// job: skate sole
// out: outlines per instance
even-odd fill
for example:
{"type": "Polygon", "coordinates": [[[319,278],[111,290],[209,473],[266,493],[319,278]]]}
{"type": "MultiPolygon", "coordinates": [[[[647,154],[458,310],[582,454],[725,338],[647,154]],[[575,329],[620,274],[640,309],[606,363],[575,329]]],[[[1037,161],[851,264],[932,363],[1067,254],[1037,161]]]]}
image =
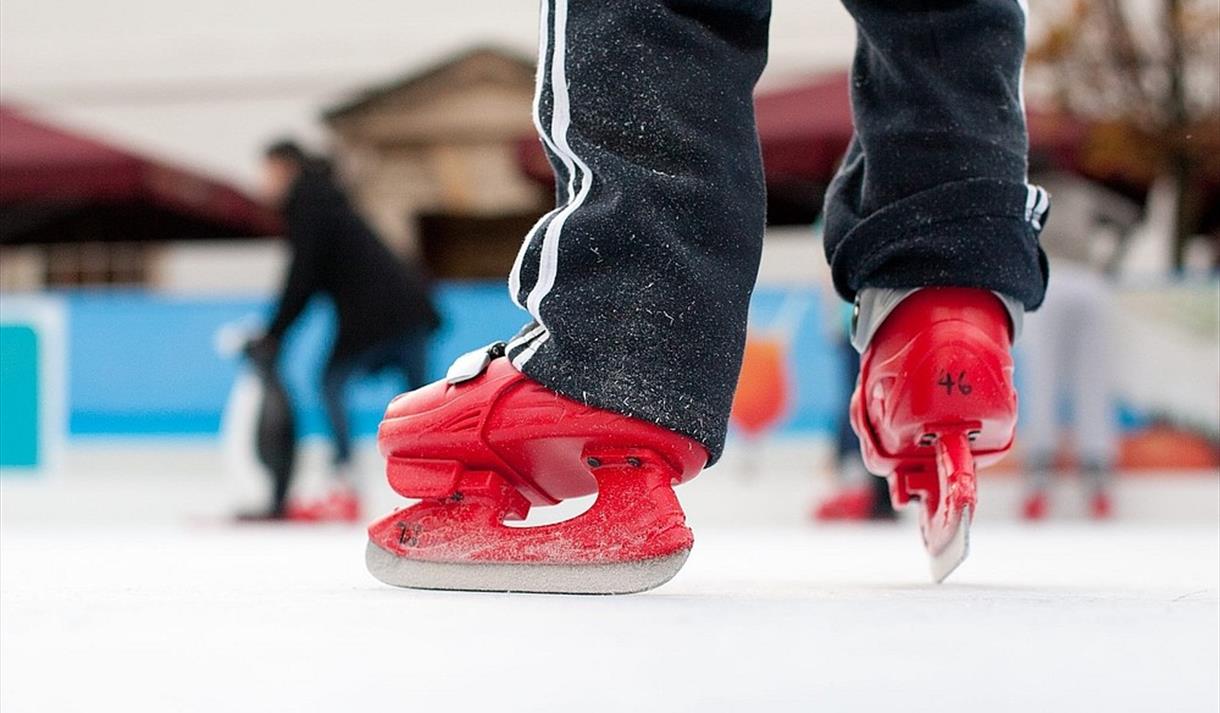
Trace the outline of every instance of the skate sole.
{"type": "Polygon", "coordinates": [[[394,586],[417,589],[504,592],[600,595],[637,593],[655,588],[671,580],[683,566],[690,552],[689,548],[661,557],[638,561],[604,564],[474,563],[432,562],[396,556],[370,541],[366,550],[366,564],[370,573],[381,582],[394,586]]]}
{"type": "Polygon", "coordinates": [[[955,533],[948,545],[938,554],[930,555],[930,568],[932,577],[935,583],[942,583],[967,558],[969,551],[969,531],[971,519],[971,507],[965,507],[963,511],[955,533]]]}

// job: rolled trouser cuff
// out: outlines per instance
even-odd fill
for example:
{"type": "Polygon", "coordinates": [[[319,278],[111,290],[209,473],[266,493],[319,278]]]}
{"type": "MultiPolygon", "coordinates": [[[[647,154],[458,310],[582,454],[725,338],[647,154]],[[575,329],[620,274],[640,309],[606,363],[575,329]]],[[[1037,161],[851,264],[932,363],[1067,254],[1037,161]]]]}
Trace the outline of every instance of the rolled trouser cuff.
{"type": "MultiPolygon", "coordinates": [[[[870,288],[863,288],[857,293],[854,306],[851,329],[851,345],[862,354],[884,321],[903,300],[923,288],[870,288]]],[[[991,291],[1000,300],[1008,314],[1013,342],[1018,339],[1023,328],[1025,307],[1015,298],[1000,292],[991,291]]]]}
{"type": "Polygon", "coordinates": [[[1048,273],[1047,259],[1037,243],[1049,202],[1045,192],[1036,186],[993,179],[972,179],[942,185],[896,202],[855,223],[854,227],[836,243],[829,258],[837,291],[851,301],[862,288],[871,287],[900,289],[939,286],[970,287],[991,290],[1014,298],[1028,310],[1036,309],[1043,301],[1048,273]]]}

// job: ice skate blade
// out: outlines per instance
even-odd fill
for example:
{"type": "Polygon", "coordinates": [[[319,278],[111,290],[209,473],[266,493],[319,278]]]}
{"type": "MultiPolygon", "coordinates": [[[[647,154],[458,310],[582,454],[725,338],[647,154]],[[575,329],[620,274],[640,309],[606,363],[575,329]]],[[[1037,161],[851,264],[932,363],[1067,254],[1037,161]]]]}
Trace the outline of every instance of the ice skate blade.
{"type": "Polygon", "coordinates": [[[938,554],[930,554],[930,568],[933,581],[938,584],[943,582],[968,556],[969,548],[969,531],[971,520],[971,507],[965,507],[962,512],[957,528],[952,539],[944,549],[938,554]]]}
{"type": "Polygon", "coordinates": [[[683,566],[690,552],[689,548],[666,556],[639,561],[603,564],[553,564],[527,563],[515,564],[432,562],[396,556],[370,541],[366,551],[366,564],[370,573],[381,582],[394,586],[419,589],[566,594],[629,594],[653,589],[671,580],[683,566]]]}

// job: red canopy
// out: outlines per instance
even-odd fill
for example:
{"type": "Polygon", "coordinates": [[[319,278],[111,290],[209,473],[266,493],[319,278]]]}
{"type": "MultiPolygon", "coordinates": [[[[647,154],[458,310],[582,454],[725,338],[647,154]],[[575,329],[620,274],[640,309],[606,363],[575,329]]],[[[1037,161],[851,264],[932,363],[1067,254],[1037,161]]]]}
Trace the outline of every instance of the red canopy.
{"type": "Polygon", "coordinates": [[[756,119],[763,156],[767,184],[773,184],[799,180],[827,184],[831,178],[851,139],[853,127],[847,73],[839,72],[788,88],[759,94],[755,99],[756,119]]]}
{"type": "MultiPolygon", "coordinates": [[[[816,77],[798,85],[759,94],[755,99],[757,123],[768,186],[797,182],[829,183],[851,139],[853,126],[850,100],[848,72],[842,71],[816,77]]],[[[1077,122],[1059,116],[1031,110],[1028,117],[1032,151],[1046,157],[1059,166],[1069,167],[1075,162],[1075,152],[1084,138],[1084,127],[1077,122]]],[[[547,184],[552,181],[550,167],[538,141],[532,137],[522,142],[520,150],[521,165],[526,174],[547,184]]]]}
{"type": "Polygon", "coordinates": [[[242,192],[214,180],[30,118],[12,108],[0,105],[0,211],[30,206],[39,207],[105,205],[148,206],[213,226],[219,237],[244,237],[272,235],[279,231],[276,217],[242,192]]]}

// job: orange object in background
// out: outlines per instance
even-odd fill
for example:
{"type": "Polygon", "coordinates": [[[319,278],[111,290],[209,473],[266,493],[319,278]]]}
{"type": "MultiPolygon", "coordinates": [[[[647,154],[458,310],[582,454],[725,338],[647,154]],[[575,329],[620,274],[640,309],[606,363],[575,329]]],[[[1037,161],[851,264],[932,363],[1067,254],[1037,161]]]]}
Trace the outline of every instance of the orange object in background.
{"type": "Polygon", "coordinates": [[[1220,467],[1220,452],[1214,443],[1204,436],[1167,425],[1153,425],[1147,428],[1126,435],[1121,439],[1117,467],[1123,470],[1215,470],[1220,467]]]}
{"type": "MultiPolygon", "coordinates": [[[[1115,470],[1131,475],[1150,474],[1158,477],[1168,471],[1215,471],[1220,468],[1220,448],[1206,436],[1186,429],[1165,424],[1154,424],[1122,434],[1119,441],[1119,452],[1114,466],[1115,470]]],[[[1059,471],[1071,471],[1079,468],[1068,437],[1064,437],[1055,458],[1054,468],[1059,471]]],[[[1019,472],[1024,468],[1024,460],[1020,452],[1021,442],[1018,437],[1016,451],[988,471],[992,473],[1019,472]]]]}
{"type": "Polygon", "coordinates": [[[749,436],[756,436],[777,425],[788,409],[790,384],[788,372],[787,340],[781,335],[751,333],[747,336],[741,372],[730,415],[731,422],[749,436]]]}

